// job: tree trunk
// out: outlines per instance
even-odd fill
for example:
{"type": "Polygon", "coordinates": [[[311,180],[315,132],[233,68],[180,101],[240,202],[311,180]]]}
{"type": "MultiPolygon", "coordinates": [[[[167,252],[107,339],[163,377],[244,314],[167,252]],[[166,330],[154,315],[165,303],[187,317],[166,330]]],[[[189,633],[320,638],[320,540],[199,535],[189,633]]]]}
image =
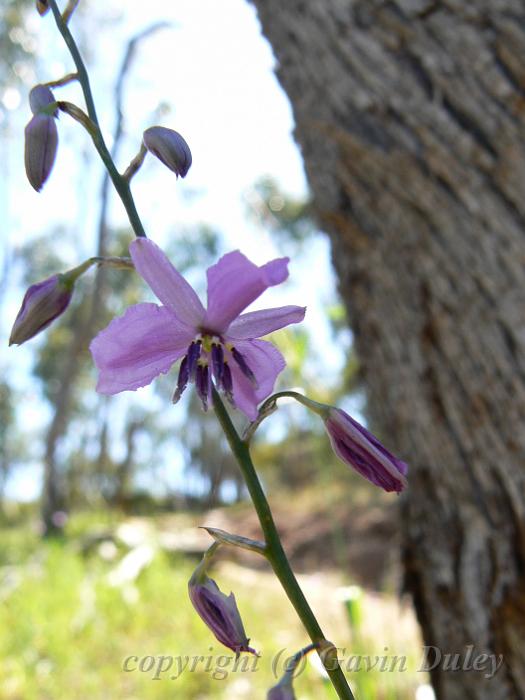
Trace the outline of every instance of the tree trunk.
{"type": "Polygon", "coordinates": [[[524,284],[525,240],[525,6],[522,0],[434,0],[253,0],[278,61],[277,73],[291,101],[317,215],[332,241],[334,260],[367,387],[372,427],[411,466],[408,493],[402,497],[406,586],[412,593],[426,644],[438,647],[442,653],[468,653],[504,654],[503,664],[492,679],[479,671],[446,672],[440,663],[431,674],[438,700],[525,698],[525,429],[525,299],[524,284]]]}

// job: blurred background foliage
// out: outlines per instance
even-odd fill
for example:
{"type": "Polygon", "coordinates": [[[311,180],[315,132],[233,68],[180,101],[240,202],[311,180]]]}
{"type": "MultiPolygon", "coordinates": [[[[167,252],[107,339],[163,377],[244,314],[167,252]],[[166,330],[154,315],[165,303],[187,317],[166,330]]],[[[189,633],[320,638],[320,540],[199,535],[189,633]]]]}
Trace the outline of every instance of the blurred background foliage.
{"type": "MultiPolygon", "coordinates": [[[[35,427],[21,408],[16,384],[7,372],[0,382],[0,631],[0,700],[59,698],[82,697],[167,698],[178,692],[189,698],[261,696],[274,681],[269,659],[283,647],[290,655],[305,643],[304,635],[272,575],[251,557],[229,558],[217,566],[222,590],[234,589],[254,646],[263,651],[259,673],[233,673],[219,681],[210,671],[183,673],[178,679],[152,683],[153,672],[124,673],[121,662],[128,655],[173,654],[203,655],[224,653],[190,607],[185,590],[191,571],[209,541],[196,527],[204,523],[258,538],[259,531],[239,473],[213,415],[205,415],[191,390],[174,412],[171,402],[176,372],[157,380],[147,404],[129,392],[124,399],[95,394],[96,375],[88,349],[89,338],[128,306],[146,298],[145,284],[132,271],[110,270],[82,277],[68,312],[34,343],[33,379],[44,426],[35,427]],[[5,496],[4,485],[27,463],[45,466],[40,502],[17,502],[5,496]],[[169,477],[170,462],[176,462],[182,476],[175,481],[169,477]]],[[[361,700],[411,698],[425,680],[417,671],[417,631],[411,612],[398,603],[397,523],[392,502],[335,461],[321,424],[298,406],[283,403],[277,414],[258,432],[253,455],[272,500],[285,545],[320,616],[348,653],[407,655],[407,673],[384,673],[376,669],[349,674],[361,700]],[[374,641],[375,624],[385,626],[380,649],[374,641]]],[[[332,343],[344,351],[344,368],[337,374],[312,370],[326,361],[307,331],[298,326],[284,330],[275,339],[288,362],[282,386],[298,387],[326,403],[361,405],[359,370],[349,339],[342,305],[335,296],[325,303],[332,343]]],[[[317,233],[308,202],[291,198],[269,177],[263,177],[246,195],[246,217],[274,236],[280,249],[301,265],[317,233]]],[[[56,228],[5,254],[1,282],[18,277],[20,288],[77,264],[78,249],[66,230],[56,228]]],[[[17,85],[22,91],[38,55],[27,21],[32,2],[7,0],[0,15],[0,89],[5,91],[17,85]]],[[[221,251],[221,232],[199,224],[173,231],[171,249],[166,250],[181,272],[203,284],[202,270],[214,262],[221,251]]],[[[106,255],[126,255],[131,231],[110,229],[102,196],[98,235],[106,255]]],[[[319,671],[312,667],[297,681],[299,698],[332,697],[319,671]]]]}
{"type": "Polygon", "coordinates": [[[26,71],[28,64],[32,64],[36,47],[36,41],[27,27],[26,16],[28,9],[34,5],[30,0],[3,0],[0,16],[0,54],[3,59],[0,63],[0,86],[5,86],[19,81],[26,71]]]}

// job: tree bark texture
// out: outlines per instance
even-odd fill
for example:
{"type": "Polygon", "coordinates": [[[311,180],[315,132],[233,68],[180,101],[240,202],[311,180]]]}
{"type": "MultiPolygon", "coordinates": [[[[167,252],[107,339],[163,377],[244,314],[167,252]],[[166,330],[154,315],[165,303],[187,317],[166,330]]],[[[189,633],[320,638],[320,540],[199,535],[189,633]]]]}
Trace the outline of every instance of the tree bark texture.
{"type": "Polygon", "coordinates": [[[439,664],[431,675],[438,700],[525,699],[525,361],[523,352],[525,343],[525,3],[521,0],[435,0],[253,0],[276,56],[278,76],[291,101],[296,123],[296,138],[301,148],[317,214],[332,243],[334,260],[369,395],[371,425],[410,464],[409,490],[402,500],[406,586],[412,593],[425,642],[447,653],[465,654],[467,645],[475,645],[474,653],[504,654],[503,666],[491,680],[477,671],[447,672],[439,664]]]}

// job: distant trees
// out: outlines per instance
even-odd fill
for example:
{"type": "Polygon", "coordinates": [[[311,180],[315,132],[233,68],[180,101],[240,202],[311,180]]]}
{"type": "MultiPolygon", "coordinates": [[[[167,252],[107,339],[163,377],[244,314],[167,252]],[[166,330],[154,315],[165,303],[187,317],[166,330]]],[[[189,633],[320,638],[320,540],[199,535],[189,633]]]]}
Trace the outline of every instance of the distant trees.
{"type": "MultiPolygon", "coordinates": [[[[148,406],[128,393],[124,399],[99,397],[94,390],[96,380],[88,347],[91,338],[125,307],[144,299],[145,289],[139,277],[130,271],[92,269],[77,285],[72,303],[66,313],[33,342],[35,391],[40,393],[51,411],[42,446],[36,435],[31,445],[32,459],[42,459],[44,470],[42,517],[45,534],[61,533],[64,523],[63,512],[86,506],[106,505],[123,509],[133,509],[147,481],[167,493],[170,479],[158,478],[175,452],[184,466],[186,479],[180,493],[204,508],[219,505],[224,498],[230,501],[242,498],[245,494],[239,471],[229,455],[215,421],[203,419],[201,409],[194,401],[183,402],[175,414],[170,403],[176,374],[158,379],[153,386],[155,406],[148,406]],[[188,414],[180,420],[184,407],[188,414]]],[[[258,449],[265,477],[294,490],[313,481],[328,457],[325,435],[301,410],[301,420],[291,417],[289,437],[267,439],[264,429],[258,438],[258,449]],[[286,455],[287,469],[275,469],[278,454],[286,455]]],[[[248,214],[278,238],[280,248],[300,260],[317,230],[311,216],[310,203],[289,197],[269,177],[259,181],[247,195],[248,214]]],[[[47,231],[16,252],[16,270],[26,273],[25,286],[79,263],[68,230],[47,231]]],[[[347,377],[329,386],[309,374],[306,366],[312,352],[309,334],[299,327],[279,333],[279,343],[286,355],[288,384],[310,388],[320,398],[335,401],[348,389],[347,377]]],[[[199,225],[173,235],[171,257],[181,272],[204,269],[221,254],[220,233],[208,227],[199,225]]],[[[112,229],[108,215],[111,188],[107,175],[102,179],[96,229],[97,255],[127,255],[130,231],[112,229]]],[[[14,393],[7,381],[0,394],[1,429],[7,436],[0,449],[0,473],[7,473],[24,455],[21,442],[16,440],[18,415],[14,408],[14,393]]],[[[126,78],[138,40],[154,31],[155,27],[136,36],[129,44],[116,81],[113,150],[117,152],[124,129],[121,106],[126,78]]],[[[327,312],[332,315],[334,340],[340,344],[342,308],[327,292],[327,312]]],[[[286,411],[281,411],[281,422],[286,420],[286,411]]],[[[356,369],[353,361],[348,364],[352,372],[356,369]]]]}

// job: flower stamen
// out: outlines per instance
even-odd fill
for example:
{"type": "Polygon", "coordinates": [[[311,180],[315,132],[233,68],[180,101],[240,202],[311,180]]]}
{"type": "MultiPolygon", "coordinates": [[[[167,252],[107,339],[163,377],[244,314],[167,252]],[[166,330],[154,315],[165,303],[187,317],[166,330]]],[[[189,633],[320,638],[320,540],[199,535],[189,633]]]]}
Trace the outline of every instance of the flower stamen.
{"type": "Polygon", "coordinates": [[[216,343],[212,343],[211,350],[211,359],[213,371],[218,387],[219,385],[220,387],[224,368],[224,353],[222,345],[216,343]]]}
{"type": "Polygon", "coordinates": [[[188,361],[188,367],[189,379],[194,382],[197,364],[201,354],[202,342],[201,338],[196,340],[197,341],[192,341],[188,349],[187,355],[188,361]]]}
{"type": "Polygon", "coordinates": [[[231,370],[226,359],[223,364],[223,369],[221,382],[224,393],[227,399],[232,406],[235,407],[235,403],[233,395],[233,384],[231,370]]]}
{"type": "Polygon", "coordinates": [[[172,403],[176,404],[180,399],[187,385],[189,378],[189,367],[188,354],[183,359],[180,366],[176,388],[172,398],[172,403]]]}
{"type": "Polygon", "coordinates": [[[256,378],[253,372],[247,363],[244,357],[236,348],[232,346],[230,351],[234,359],[242,372],[252,384],[254,388],[258,388],[258,383],[256,378]]]}
{"type": "Polygon", "coordinates": [[[207,411],[208,407],[208,401],[210,393],[210,381],[209,368],[207,363],[199,362],[196,369],[195,384],[198,395],[201,399],[204,411],[207,411]]]}

